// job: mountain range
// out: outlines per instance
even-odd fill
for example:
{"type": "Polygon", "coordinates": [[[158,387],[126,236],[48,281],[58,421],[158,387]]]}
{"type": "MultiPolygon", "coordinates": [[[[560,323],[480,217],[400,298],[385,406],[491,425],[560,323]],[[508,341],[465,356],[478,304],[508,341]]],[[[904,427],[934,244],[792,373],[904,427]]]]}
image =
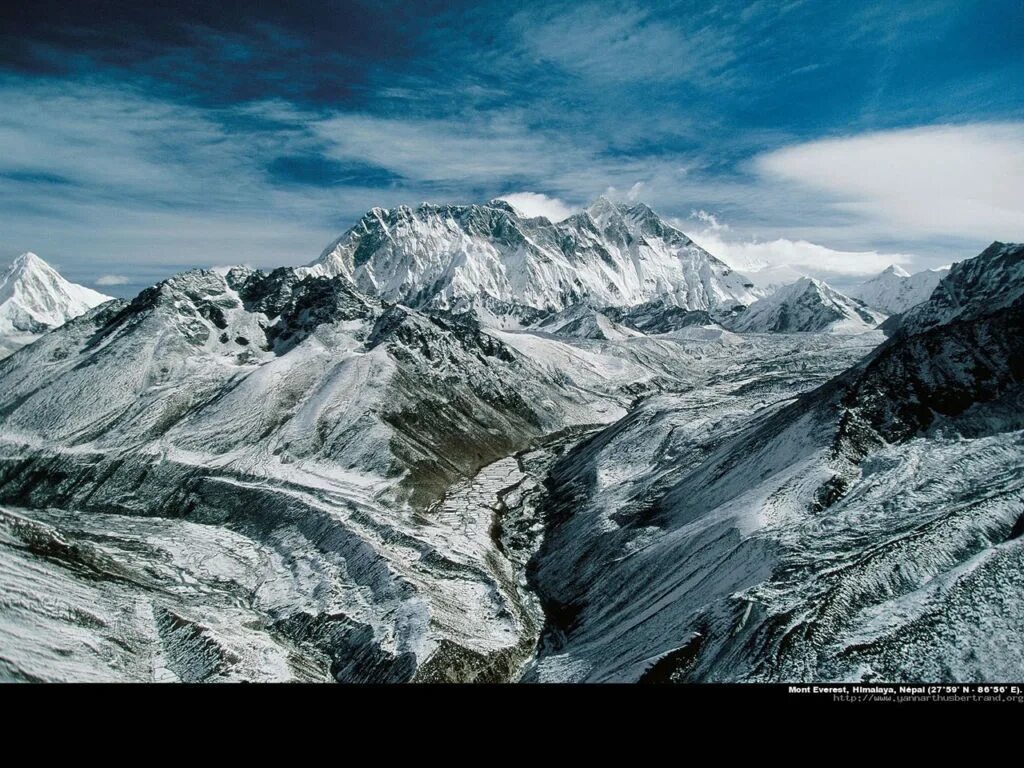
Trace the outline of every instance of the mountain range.
{"type": "Polygon", "coordinates": [[[986,680],[1020,676],[1024,652],[1012,639],[1024,619],[1022,461],[1024,246],[998,244],[942,273],[932,290],[875,291],[890,311],[806,277],[769,295],[643,206],[601,201],[560,223],[522,216],[506,203],[372,210],[307,267],[184,272],[128,300],[110,300],[61,321],[0,363],[0,675],[13,680],[661,681],[986,680]]]}
{"type": "Polygon", "coordinates": [[[359,289],[388,301],[399,302],[415,308],[474,309],[519,325],[541,312],[561,311],[583,300],[600,307],[633,306],[656,299],[688,311],[704,311],[725,316],[763,296],[749,280],[695,244],[642,203],[626,206],[601,198],[585,210],[560,222],[520,216],[511,205],[497,199],[485,205],[400,207],[392,210],[373,209],[323,253],[319,260],[305,268],[304,274],[344,276],[359,289]]]}

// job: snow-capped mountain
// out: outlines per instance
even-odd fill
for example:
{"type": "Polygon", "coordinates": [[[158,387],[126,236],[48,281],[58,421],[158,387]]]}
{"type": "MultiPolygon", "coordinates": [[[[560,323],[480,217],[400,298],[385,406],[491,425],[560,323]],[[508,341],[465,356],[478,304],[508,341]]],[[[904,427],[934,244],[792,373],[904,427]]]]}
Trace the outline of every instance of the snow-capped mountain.
{"type": "Polygon", "coordinates": [[[627,206],[601,198],[584,211],[555,224],[544,218],[524,218],[500,199],[483,205],[422,205],[417,208],[373,209],[323,253],[320,259],[306,268],[306,274],[346,277],[361,290],[381,299],[420,308],[478,309],[479,314],[503,320],[524,315],[518,308],[556,312],[584,300],[596,307],[628,307],[656,299],[684,309],[727,314],[756,300],[760,294],[749,280],[709,254],[643,204],[627,206]]]}
{"type": "Polygon", "coordinates": [[[32,341],[45,331],[62,325],[66,322],[107,301],[111,298],[86,287],[69,282],[37,255],[29,252],[19,255],[0,277],[0,357],[32,341]]]}
{"type": "Polygon", "coordinates": [[[620,417],[646,369],[620,362],[622,383],[550,369],[483,331],[470,314],[424,313],[362,295],[344,278],[314,277],[283,268],[267,274],[237,268],[224,275],[205,271],[185,273],[145,290],[131,302],[111,301],[53,331],[0,365],[0,501],[25,508],[47,505],[103,518],[109,544],[76,544],[73,567],[100,574],[87,585],[70,585],[60,568],[46,579],[33,577],[50,552],[2,548],[18,531],[40,543],[89,535],[69,516],[30,517],[0,510],[0,569],[12,593],[35,595],[7,611],[0,627],[0,647],[31,675],[144,679],[157,667],[170,679],[308,679],[375,680],[508,678],[534,645],[539,619],[517,578],[533,537],[528,519],[522,545],[493,538],[495,510],[510,487],[528,479],[513,457],[550,438],[620,417]],[[90,639],[76,657],[55,664],[24,636],[90,639]],[[147,536],[132,549],[138,529],[120,524],[120,515],[182,519],[185,523],[146,524],[147,536]],[[83,610],[106,618],[86,628],[72,619],[83,610]],[[122,605],[142,606],[138,616],[112,620],[122,605]],[[111,557],[126,580],[107,583],[111,557]],[[193,590],[172,574],[181,568],[193,590]]]}
{"type": "Polygon", "coordinates": [[[772,332],[790,333],[801,332],[860,333],[876,328],[885,319],[885,315],[867,307],[862,303],[840,293],[818,279],[805,277],[794,283],[784,286],[771,295],[754,303],[734,319],[730,325],[734,331],[759,333],[772,332]]]}
{"type": "Polygon", "coordinates": [[[899,314],[927,300],[943,277],[948,273],[949,269],[925,270],[914,274],[910,274],[897,265],[891,265],[881,273],[849,291],[849,295],[889,315],[899,314]]]}

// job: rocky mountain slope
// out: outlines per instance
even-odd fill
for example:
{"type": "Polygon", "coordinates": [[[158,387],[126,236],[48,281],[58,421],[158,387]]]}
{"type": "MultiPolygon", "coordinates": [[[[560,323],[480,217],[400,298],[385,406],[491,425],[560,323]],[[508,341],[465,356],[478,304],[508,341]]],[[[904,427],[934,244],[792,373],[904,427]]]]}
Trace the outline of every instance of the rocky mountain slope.
{"type": "Polygon", "coordinates": [[[584,300],[597,307],[627,307],[654,300],[685,309],[729,315],[735,307],[749,305],[761,295],[746,278],[693,243],[686,235],[666,223],[644,204],[626,206],[601,198],[586,210],[555,224],[543,218],[524,218],[504,201],[493,201],[485,205],[400,207],[392,210],[374,209],[325,251],[320,259],[307,267],[305,274],[344,276],[366,293],[417,308],[476,309],[498,323],[518,325],[535,321],[538,312],[558,312],[584,300]]]}
{"type": "Polygon", "coordinates": [[[534,326],[539,331],[545,331],[560,335],[587,339],[610,340],[620,340],[631,337],[643,336],[642,333],[625,325],[617,323],[602,311],[585,303],[580,303],[547,317],[534,326]]]}
{"type": "Polygon", "coordinates": [[[67,281],[47,263],[33,253],[23,253],[0,276],[0,358],[36,339],[42,333],[86,312],[112,298],[85,287],[67,281]]]}

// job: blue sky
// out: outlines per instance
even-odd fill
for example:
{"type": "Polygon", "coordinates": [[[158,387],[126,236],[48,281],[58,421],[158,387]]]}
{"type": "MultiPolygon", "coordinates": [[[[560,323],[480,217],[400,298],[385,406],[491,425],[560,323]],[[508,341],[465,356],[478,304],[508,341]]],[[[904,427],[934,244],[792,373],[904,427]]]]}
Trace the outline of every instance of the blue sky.
{"type": "Polygon", "coordinates": [[[369,207],[429,201],[482,201],[502,195],[529,211],[563,215],[601,194],[646,201],[716,253],[749,264],[794,262],[841,283],[898,261],[914,270],[971,256],[993,239],[1024,240],[1024,4],[1020,0],[857,2],[376,2],[202,3],[42,2],[0,9],[0,261],[32,249],[74,279],[123,296],[183,268],[241,263],[264,266],[307,262],[369,207]]]}

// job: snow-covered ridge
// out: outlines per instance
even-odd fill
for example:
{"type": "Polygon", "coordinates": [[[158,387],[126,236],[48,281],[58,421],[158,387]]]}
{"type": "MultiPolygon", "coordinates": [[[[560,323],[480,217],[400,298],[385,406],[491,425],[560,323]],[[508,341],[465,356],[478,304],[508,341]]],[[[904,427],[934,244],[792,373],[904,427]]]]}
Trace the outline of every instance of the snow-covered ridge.
{"type": "Polygon", "coordinates": [[[927,300],[941,280],[949,271],[948,269],[928,270],[910,274],[897,265],[892,265],[881,273],[850,290],[848,295],[888,314],[899,314],[927,300]]]}
{"type": "Polygon", "coordinates": [[[785,333],[806,332],[861,333],[877,327],[886,316],[865,306],[860,302],[840,293],[822,281],[814,278],[804,277],[794,283],[784,286],[773,294],[753,304],[732,323],[731,329],[742,332],[781,332],[785,333]]]}
{"type": "Polygon", "coordinates": [[[537,330],[580,338],[598,340],[623,340],[628,338],[643,336],[641,332],[617,323],[598,310],[582,302],[546,319],[537,326],[537,330]]]}
{"type": "MultiPolygon", "coordinates": [[[[359,290],[348,276],[325,277],[310,269],[192,271],[161,282],[129,302],[112,301],[44,336],[0,367],[0,593],[12,597],[0,615],[0,679],[331,679],[360,682],[542,680],[720,680],[1018,679],[1024,650],[1012,642],[1024,616],[1024,481],[1019,470],[1024,449],[1024,247],[995,244],[977,259],[956,266],[925,303],[905,314],[898,334],[756,333],[741,337],[712,324],[711,313],[656,299],[627,308],[576,302],[558,313],[536,310],[528,328],[497,330],[468,313],[390,304],[359,290]]],[[[810,279],[735,318],[758,317],[786,332],[822,324],[831,332],[870,310],[810,279]]],[[[626,214],[610,204],[589,214],[596,225],[626,214]]],[[[516,306],[490,300],[491,318],[516,306]]]]}
{"type": "Polygon", "coordinates": [[[306,274],[347,277],[362,291],[385,300],[420,308],[462,309],[500,304],[557,312],[584,300],[596,307],[629,307],[657,299],[671,306],[728,315],[735,307],[749,305],[762,295],[750,280],[704,250],[642,203],[628,206],[601,198],[586,210],[555,224],[542,217],[524,218],[504,201],[496,200],[483,205],[421,205],[416,208],[372,209],[352,228],[325,250],[320,259],[304,268],[306,274]]]}

